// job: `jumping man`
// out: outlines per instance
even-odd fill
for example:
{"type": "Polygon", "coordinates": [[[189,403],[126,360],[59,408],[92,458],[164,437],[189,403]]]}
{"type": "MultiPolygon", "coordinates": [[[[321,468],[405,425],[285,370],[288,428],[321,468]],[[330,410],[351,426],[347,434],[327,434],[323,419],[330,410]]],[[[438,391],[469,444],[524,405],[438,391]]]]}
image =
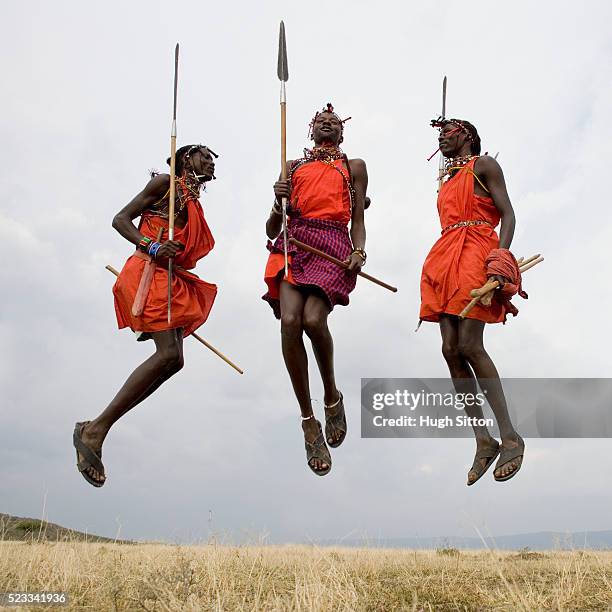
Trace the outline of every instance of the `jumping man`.
{"type": "Polygon", "coordinates": [[[366,201],[367,175],[365,162],[360,159],[348,159],[339,146],[343,140],[344,123],[329,103],[324,110],[316,113],[310,124],[310,136],[314,143],[312,150],[305,149],[303,158],[287,162],[288,179],[274,184],[275,201],[266,225],[266,233],[275,243],[267,242],[270,253],[265,273],[268,292],[262,297],[272,305],[275,316],[281,320],[281,339],[283,356],[301,412],[308,465],[318,476],[330,472],[332,461],[326,442],[335,449],[344,441],[347,429],[342,393],[336,387],[333,359],[333,341],[326,320],[336,304],[348,305],[350,292],[355,288],[357,273],[366,261],[365,244],[364,206],[366,201]],[[324,438],[320,422],[313,415],[309,385],[307,356],[303,340],[303,331],[310,338],[323,383],[326,424],[324,438]],[[284,262],[281,201],[284,197],[288,199],[288,235],[345,262],[348,267],[344,268],[288,243],[289,272],[284,276],[284,262]]]}
{"type": "Polygon", "coordinates": [[[103,442],[114,423],[146,398],[183,367],[183,339],[206,321],[216,296],[217,287],[200,279],[189,270],[214,247],[214,242],[199,201],[200,192],[205,183],[214,178],[214,152],[201,144],[181,147],[176,153],[176,183],[175,240],[167,240],[168,232],[170,175],[153,173],[150,182],[113,218],[113,226],[123,237],[136,246],[136,251],[126,262],[113,288],[115,307],[119,328],[129,327],[138,334],[138,341],[153,339],[156,351],[133,372],[105,410],[93,420],[76,423],[73,439],[77,454],[77,466],[84,478],[93,486],[101,487],[107,479],[101,459],[103,442]],[[167,321],[168,277],[168,258],[174,258],[172,285],[172,322],[167,321]],[[152,265],[154,270],[148,283],[145,270],[152,265]],[[138,216],[140,220],[137,229],[132,221],[138,216]]]}
{"type": "MultiPolygon", "coordinates": [[[[495,480],[502,481],[512,478],[521,467],[525,444],[510,421],[505,398],[497,369],[482,345],[485,323],[505,322],[508,311],[514,315],[518,312],[508,299],[515,292],[526,298],[521,288],[518,264],[509,249],[515,229],[515,215],[510,202],[501,168],[495,159],[486,155],[480,157],[481,145],[476,128],[466,120],[432,120],[432,125],[440,129],[439,142],[441,154],[446,158],[445,180],[439,192],[437,205],[443,232],[424,262],[421,281],[421,320],[439,322],[442,338],[442,351],[458,393],[476,393],[476,379],[486,394],[500,429],[501,445],[492,437],[485,426],[474,426],[477,448],[473,465],[468,474],[468,485],[475,484],[500,454],[494,473],[495,480]],[[483,286],[487,280],[498,280],[501,286],[489,308],[477,303],[464,320],[457,317],[471,300],[470,290],[483,286]],[[501,220],[499,237],[494,230],[501,220]]],[[[469,416],[483,419],[480,405],[465,409],[469,416]]]]}

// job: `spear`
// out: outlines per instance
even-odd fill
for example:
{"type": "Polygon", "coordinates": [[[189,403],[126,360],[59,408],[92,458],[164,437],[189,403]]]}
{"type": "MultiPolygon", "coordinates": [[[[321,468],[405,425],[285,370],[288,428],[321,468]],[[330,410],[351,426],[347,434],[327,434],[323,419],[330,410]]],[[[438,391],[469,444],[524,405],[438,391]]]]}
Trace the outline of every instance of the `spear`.
{"type": "MultiPolygon", "coordinates": [[[[442,90],[442,107],[441,120],[444,120],[446,115],[446,100],[447,78],[445,75],[443,79],[442,90]]],[[[442,179],[444,175],[445,168],[444,155],[440,151],[439,162],[438,192],[440,191],[442,184],[442,179]]]]}
{"type": "MultiPolygon", "coordinates": [[[[174,83],[173,96],[173,115],[171,133],[170,177],[169,206],[169,233],[168,238],[170,241],[174,240],[174,232],[175,218],[174,220],[176,189],[175,183],[176,171],[176,122],[177,100],[178,69],[179,51],[179,44],[177,43],[175,49],[174,83]]],[[[171,322],[172,279],[173,258],[168,258],[168,293],[167,316],[168,323],[171,322]]]]}
{"type": "MultiPolygon", "coordinates": [[[[285,85],[289,77],[288,71],[287,52],[284,22],[280,21],[279,44],[277,74],[281,83],[280,94],[281,122],[281,178],[284,182],[287,178],[286,127],[286,90],[285,85]]],[[[284,248],[284,257],[285,275],[288,274],[287,228],[287,199],[282,197],[282,221],[284,248]]]]}

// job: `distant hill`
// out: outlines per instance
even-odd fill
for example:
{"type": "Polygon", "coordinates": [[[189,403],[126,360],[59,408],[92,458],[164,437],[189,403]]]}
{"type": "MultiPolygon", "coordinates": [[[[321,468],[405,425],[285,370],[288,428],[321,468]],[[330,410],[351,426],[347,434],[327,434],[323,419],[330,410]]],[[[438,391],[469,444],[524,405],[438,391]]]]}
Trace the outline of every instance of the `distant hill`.
{"type": "Polygon", "coordinates": [[[95,542],[118,543],[132,543],[131,541],[125,540],[116,540],[65,528],[59,525],[36,519],[17,517],[6,514],[0,513],[0,540],[21,541],[80,541],[95,542]]]}
{"type": "Polygon", "coordinates": [[[527,548],[531,550],[564,550],[581,549],[612,550],[612,530],[604,531],[565,532],[538,532],[512,535],[496,536],[483,536],[484,540],[476,537],[448,537],[370,538],[343,540],[322,540],[318,544],[338,546],[384,548],[431,549],[453,548],[462,549],[481,549],[488,548],[504,550],[517,550],[527,548]]]}

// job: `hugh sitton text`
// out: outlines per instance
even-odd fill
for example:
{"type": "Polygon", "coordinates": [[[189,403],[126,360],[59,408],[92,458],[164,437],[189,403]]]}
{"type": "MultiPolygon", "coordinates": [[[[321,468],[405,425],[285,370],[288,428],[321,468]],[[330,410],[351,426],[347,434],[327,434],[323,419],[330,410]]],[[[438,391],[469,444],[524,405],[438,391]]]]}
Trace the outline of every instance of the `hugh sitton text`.
{"type": "Polygon", "coordinates": [[[493,418],[479,418],[462,415],[438,417],[433,417],[426,415],[414,416],[404,415],[397,417],[385,417],[382,415],[377,415],[373,417],[373,424],[377,427],[431,427],[441,429],[452,427],[462,427],[483,426],[492,427],[494,423],[493,418]]]}

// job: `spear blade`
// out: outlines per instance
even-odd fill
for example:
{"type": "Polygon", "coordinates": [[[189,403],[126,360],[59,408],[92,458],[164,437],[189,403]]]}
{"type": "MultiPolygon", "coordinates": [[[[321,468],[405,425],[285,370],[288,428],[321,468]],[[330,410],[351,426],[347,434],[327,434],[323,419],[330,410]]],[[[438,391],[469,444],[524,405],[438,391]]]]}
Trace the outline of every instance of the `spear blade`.
{"type": "Polygon", "coordinates": [[[445,75],[443,79],[442,98],[442,119],[446,119],[446,98],[447,80],[447,76],[445,75]]]}
{"type": "Polygon", "coordinates": [[[289,77],[287,55],[287,51],[284,22],[280,21],[279,42],[278,60],[277,73],[279,80],[283,82],[287,82],[289,77]]]}

